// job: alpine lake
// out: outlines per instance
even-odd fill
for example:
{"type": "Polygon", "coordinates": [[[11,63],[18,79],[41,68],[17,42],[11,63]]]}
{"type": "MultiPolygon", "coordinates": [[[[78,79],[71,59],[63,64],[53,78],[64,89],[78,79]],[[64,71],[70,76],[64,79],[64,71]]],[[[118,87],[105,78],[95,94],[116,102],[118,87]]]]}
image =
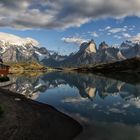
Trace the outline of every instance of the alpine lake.
{"type": "Polygon", "coordinates": [[[23,95],[28,98],[52,106],[61,112],[69,116],[78,122],[79,122],[83,129],[79,135],[74,138],[76,140],[140,140],[140,75],[135,75],[127,74],[106,76],[99,74],[84,73],[70,72],[55,72],[57,71],[40,74],[34,74],[12,75],[8,75],[8,79],[9,85],[2,87],[9,90],[23,95]]]}

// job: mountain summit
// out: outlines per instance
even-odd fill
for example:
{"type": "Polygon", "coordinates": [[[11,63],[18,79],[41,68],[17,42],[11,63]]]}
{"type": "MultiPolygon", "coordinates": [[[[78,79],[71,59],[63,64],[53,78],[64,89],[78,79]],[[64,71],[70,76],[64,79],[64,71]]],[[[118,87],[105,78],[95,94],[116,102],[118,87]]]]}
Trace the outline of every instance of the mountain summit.
{"type": "Polygon", "coordinates": [[[24,38],[11,34],[0,32],[0,38],[1,44],[4,44],[2,45],[7,44],[8,44],[8,43],[12,45],[17,45],[18,46],[30,44],[34,46],[39,46],[39,42],[32,38],[24,38]]]}
{"type": "Polygon", "coordinates": [[[90,54],[91,53],[96,53],[97,49],[96,45],[94,41],[95,40],[90,40],[92,41],[82,43],[80,47],[79,53],[81,53],[81,52],[90,54]]]}
{"type": "Polygon", "coordinates": [[[78,52],[72,55],[71,55],[64,60],[61,64],[63,66],[76,66],[92,64],[108,63],[118,61],[124,60],[130,58],[137,57],[135,56],[140,56],[140,44],[137,43],[132,41],[126,41],[121,44],[120,47],[113,47],[115,46],[110,47],[106,42],[101,42],[97,50],[96,44],[92,39],[91,41],[82,43],[78,52]]]}
{"type": "Polygon", "coordinates": [[[2,33],[1,31],[0,36],[0,54],[4,62],[13,62],[26,61],[30,61],[34,60],[39,61],[43,59],[45,58],[43,57],[48,57],[49,55],[48,51],[44,48],[39,47],[39,42],[34,39],[30,38],[24,38],[14,35],[6,33],[2,33]]]}
{"type": "Polygon", "coordinates": [[[108,43],[107,45],[105,41],[104,41],[100,43],[99,48],[100,50],[109,48],[108,43]]]}

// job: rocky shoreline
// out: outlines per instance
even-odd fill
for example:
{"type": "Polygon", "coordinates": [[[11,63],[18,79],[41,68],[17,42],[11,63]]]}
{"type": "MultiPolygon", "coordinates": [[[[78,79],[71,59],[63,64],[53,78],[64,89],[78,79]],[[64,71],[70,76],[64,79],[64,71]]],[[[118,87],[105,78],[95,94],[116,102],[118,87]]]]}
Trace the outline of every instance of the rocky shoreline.
{"type": "Polygon", "coordinates": [[[58,111],[54,108],[48,105],[44,104],[28,99],[23,96],[4,89],[0,89],[0,106],[1,110],[0,121],[0,140],[40,140],[38,139],[45,140],[54,140],[58,139],[63,140],[70,140],[77,136],[82,130],[82,126],[76,121],[64,114],[58,111]]]}

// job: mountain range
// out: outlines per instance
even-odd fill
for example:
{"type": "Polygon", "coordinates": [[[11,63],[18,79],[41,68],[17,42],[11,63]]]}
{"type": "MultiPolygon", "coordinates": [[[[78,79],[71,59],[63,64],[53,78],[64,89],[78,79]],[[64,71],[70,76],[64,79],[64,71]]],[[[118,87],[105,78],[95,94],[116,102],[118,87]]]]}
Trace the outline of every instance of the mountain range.
{"type": "Polygon", "coordinates": [[[0,55],[4,62],[21,62],[32,61],[36,61],[46,66],[57,67],[73,67],[83,65],[97,64],[108,63],[116,61],[121,61],[129,58],[138,57],[140,56],[140,42],[130,41],[126,41],[117,47],[115,46],[110,46],[105,42],[101,42],[98,48],[96,44],[93,39],[88,42],[85,42],[80,45],[79,50],[78,52],[63,56],[64,55],[59,55],[58,53],[49,51],[44,47],[40,47],[39,42],[31,38],[22,38],[11,34],[5,33],[0,33],[0,55]]]}

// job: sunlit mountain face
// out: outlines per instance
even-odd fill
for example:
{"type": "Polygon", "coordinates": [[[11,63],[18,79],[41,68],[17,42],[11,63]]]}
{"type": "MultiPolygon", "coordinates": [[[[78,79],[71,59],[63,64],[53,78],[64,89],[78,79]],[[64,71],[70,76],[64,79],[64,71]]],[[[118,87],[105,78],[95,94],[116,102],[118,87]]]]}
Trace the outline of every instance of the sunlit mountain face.
{"type": "MultiPolygon", "coordinates": [[[[84,129],[83,136],[89,134],[92,138],[96,137],[91,133],[95,132],[99,133],[103,129],[107,129],[106,132],[112,135],[116,133],[122,133],[123,131],[124,137],[129,136],[128,131],[134,129],[132,133],[135,137],[139,137],[139,134],[135,134],[140,130],[139,124],[140,120],[140,94],[139,75],[131,75],[131,80],[125,79],[120,76],[117,80],[111,78],[107,78],[103,76],[101,76],[90,74],[66,73],[60,72],[54,72],[42,75],[34,78],[27,76],[21,76],[19,77],[10,75],[9,78],[11,80],[11,84],[7,88],[12,91],[25,95],[28,98],[44,103],[51,105],[56,108],[60,111],[65,113],[72,117],[81,123],[84,129]],[[115,129],[120,128],[119,131],[115,129]],[[86,129],[89,130],[88,134],[86,129]]],[[[107,138],[111,139],[112,137],[108,134],[107,138]]],[[[101,136],[104,138],[105,135],[101,136]]],[[[116,134],[119,137],[120,136],[116,134]]]]}

